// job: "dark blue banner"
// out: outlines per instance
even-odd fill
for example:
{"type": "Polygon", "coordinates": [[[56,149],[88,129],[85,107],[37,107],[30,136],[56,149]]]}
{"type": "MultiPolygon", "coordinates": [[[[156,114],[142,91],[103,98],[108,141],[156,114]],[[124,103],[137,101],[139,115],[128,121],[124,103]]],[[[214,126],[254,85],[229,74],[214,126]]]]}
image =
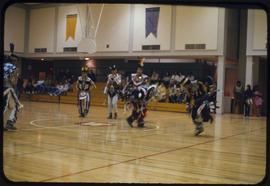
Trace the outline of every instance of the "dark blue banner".
{"type": "Polygon", "coordinates": [[[145,37],[147,38],[150,33],[151,33],[156,37],[157,37],[157,33],[159,17],[160,7],[156,7],[154,8],[146,8],[146,13],[145,30],[145,37]]]}

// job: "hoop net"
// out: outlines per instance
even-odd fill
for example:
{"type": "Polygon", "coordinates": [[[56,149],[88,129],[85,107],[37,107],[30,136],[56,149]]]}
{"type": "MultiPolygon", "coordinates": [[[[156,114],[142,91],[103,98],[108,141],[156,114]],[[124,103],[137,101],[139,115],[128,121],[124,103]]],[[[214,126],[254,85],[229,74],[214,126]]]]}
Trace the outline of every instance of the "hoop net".
{"type": "Polygon", "coordinates": [[[77,7],[79,14],[81,26],[82,34],[82,38],[78,45],[78,51],[81,52],[85,52],[89,54],[92,54],[96,52],[97,48],[96,42],[96,38],[98,31],[103,11],[104,7],[104,4],[100,5],[101,4],[87,4],[85,5],[78,5],[77,7]],[[85,17],[85,19],[82,18],[85,17]]]}

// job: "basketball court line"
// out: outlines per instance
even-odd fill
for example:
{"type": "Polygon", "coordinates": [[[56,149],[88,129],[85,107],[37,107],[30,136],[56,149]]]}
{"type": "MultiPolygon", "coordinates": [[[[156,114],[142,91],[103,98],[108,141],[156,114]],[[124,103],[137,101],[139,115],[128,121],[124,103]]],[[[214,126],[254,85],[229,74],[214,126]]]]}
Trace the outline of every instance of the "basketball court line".
{"type": "MultiPolygon", "coordinates": [[[[87,121],[86,123],[92,123],[92,125],[81,125],[77,123],[82,123],[80,122],[75,122],[75,125],[70,125],[52,126],[44,126],[36,124],[36,122],[41,121],[59,120],[63,120],[60,118],[55,118],[53,119],[38,119],[30,121],[30,123],[29,124],[37,128],[33,128],[19,129],[19,131],[30,131],[44,129],[52,129],[65,130],[70,131],[73,129],[61,129],[67,127],[90,126],[94,127],[103,126],[118,126],[113,124],[118,122],[107,123],[91,121],[87,121]]],[[[145,129],[141,131],[147,132],[148,131],[155,130],[159,129],[159,126],[155,126],[155,128],[145,129]]],[[[126,132],[130,130],[126,129],[122,130],[121,129],[117,131],[119,132],[126,132]]],[[[75,118],[71,118],[69,119],[73,119],[75,118]]],[[[83,123],[85,123],[84,121],[83,123]]]]}
{"type": "Polygon", "coordinates": [[[40,153],[52,151],[56,151],[60,152],[57,150],[67,149],[65,148],[61,147],[63,148],[51,149],[42,148],[45,150],[36,151],[34,152],[30,152],[18,154],[10,154],[7,156],[22,156],[32,154],[40,153]]]}
{"type": "MultiPolygon", "coordinates": [[[[34,123],[38,121],[49,120],[58,120],[58,118],[50,119],[46,119],[46,118],[44,119],[38,119],[30,121],[30,125],[32,125],[36,127],[37,128],[33,128],[19,129],[19,131],[29,131],[45,129],[54,129],[68,131],[72,131],[72,129],[61,129],[67,127],[72,127],[72,125],[68,125],[54,126],[42,126],[34,123]]],[[[159,126],[155,126],[155,128],[145,129],[145,127],[142,131],[146,132],[156,130],[160,129],[159,128],[159,126]]],[[[126,130],[117,131],[120,132],[126,132],[130,130],[124,129],[126,130]]],[[[179,115],[169,118],[179,118],[179,115]]],[[[55,113],[53,112],[49,112],[51,113],[45,112],[48,114],[55,113]]],[[[59,115],[68,116],[65,114],[61,114],[59,115]]],[[[168,118],[164,118],[160,120],[165,120],[168,118]]],[[[62,118],[59,118],[59,120],[62,120],[62,118]]],[[[118,123],[116,121],[112,123],[118,123]]],[[[179,113],[182,114],[187,114],[185,113],[179,113]]],[[[69,119],[74,119],[73,117],[69,119]]],[[[149,123],[149,121],[147,121],[145,122],[149,123]]],[[[100,126],[102,125],[98,125],[96,126],[100,126]]],[[[106,125],[109,126],[109,125],[110,124],[106,125]]],[[[115,126],[113,125],[112,125],[110,126],[115,126]]],[[[134,130],[136,128],[135,126],[134,130]]],[[[150,122],[152,123],[151,120],[150,122]]],[[[124,121],[123,119],[122,121],[124,121]]],[[[75,115],[74,116],[75,118],[75,115]]]]}
{"type": "MultiPolygon", "coordinates": [[[[65,148],[67,147],[63,147],[61,148],[53,149],[49,149],[42,151],[27,153],[20,154],[14,155],[12,156],[16,156],[25,155],[39,153],[50,151],[54,151],[55,150],[61,153],[64,153],[60,151],[57,150],[67,149],[65,148]]],[[[241,154],[226,152],[221,152],[215,151],[213,152],[220,153],[227,153],[232,154],[241,155],[241,154]]],[[[246,154],[248,156],[250,156],[259,157],[255,155],[250,155],[246,154]]],[[[123,156],[127,156],[131,157],[128,155],[121,155],[123,156]]],[[[247,174],[248,176],[248,173],[240,173],[243,174],[247,174]]],[[[194,149],[198,150],[202,150],[200,149],[198,149],[194,148],[194,149]]],[[[112,153],[110,154],[116,155],[118,154],[114,154],[112,153]]],[[[83,150],[87,150],[89,149],[85,149],[83,150]]],[[[214,151],[210,151],[208,152],[212,152],[214,151]]],[[[262,175],[258,175],[256,176],[260,176],[262,175]]],[[[96,151],[99,152],[101,151],[96,151]]],[[[91,151],[93,151],[92,149],[91,151]]],[[[260,158],[262,158],[261,156],[260,158]]],[[[230,172],[232,172],[231,170],[230,172]]],[[[237,173],[239,173],[238,171],[237,173]]]]}
{"type": "Polygon", "coordinates": [[[41,128],[57,128],[62,127],[69,126],[71,125],[65,125],[57,126],[47,127],[40,125],[34,124],[38,121],[44,121],[57,120],[61,120],[59,119],[53,118],[55,119],[38,119],[30,121],[30,123],[29,124],[36,127],[41,128]]]}
{"type": "MultiPolygon", "coordinates": [[[[133,156],[122,154],[118,154],[112,153],[108,151],[104,152],[105,151],[100,151],[92,149],[91,150],[86,148],[78,147],[73,147],[65,145],[60,144],[56,144],[48,142],[41,142],[42,144],[53,145],[60,146],[60,148],[54,149],[47,149],[49,151],[53,151],[53,150],[57,151],[57,150],[70,149],[77,149],[79,150],[92,152],[103,153],[114,155],[120,155],[122,156],[135,157],[133,156]]],[[[32,146],[34,145],[30,145],[28,146],[32,146]]],[[[58,151],[59,152],[61,153],[61,151],[58,151]]],[[[35,145],[34,147],[36,147],[35,145]]],[[[43,148],[45,149],[47,148],[43,148]]],[[[46,152],[45,150],[44,152],[46,152]]],[[[19,155],[21,155],[20,153],[19,155]]],[[[23,153],[22,155],[24,155],[23,153]]]]}
{"type": "MultiPolygon", "coordinates": [[[[266,117],[260,116],[261,117],[251,116],[247,118],[244,117],[240,114],[236,114],[232,115],[228,114],[224,114],[222,117],[228,117],[232,120],[240,120],[244,119],[251,120],[257,120],[266,119],[266,117]]],[[[168,113],[166,112],[172,113],[169,111],[159,111],[149,110],[150,113],[160,112],[164,113],[168,113]]],[[[53,103],[43,102],[49,104],[54,104],[58,106],[63,105],[64,105],[67,103],[53,103]]],[[[175,112],[175,114],[186,115],[190,117],[191,117],[190,114],[186,113],[179,112],[175,112]]],[[[42,114],[55,114],[55,112],[47,112],[47,111],[42,114]]],[[[62,116],[71,116],[68,114],[57,114],[57,116],[61,115],[62,116]]],[[[170,119],[174,118],[175,119],[179,118],[179,115],[175,116],[170,117],[170,119]]],[[[222,116],[220,114],[215,114],[215,116],[220,117],[221,117],[222,116]]],[[[77,113],[76,115],[72,115],[72,117],[78,117],[77,113]]],[[[167,120],[167,118],[163,118],[159,120],[167,120]]],[[[93,107],[105,107],[103,106],[96,106],[96,105],[93,107]]],[[[29,110],[29,109],[24,108],[24,110],[30,111],[29,110]]],[[[37,101],[31,101],[37,103],[39,102],[37,101]]],[[[70,104],[68,104],[68,105],[72,105],[70,104]]],[[[125,116],[125,115],[126,114],[122,115],[125,116]]],[[[122,107],[121,109],[123,109],[122,107]]]]}
{"type": "MultiPolygon", "coordinates": [[[[36,128],[31,128],[19,129],[19,131],[33,131],[43,129],[58,129],[66,127],[74,127],[74,125],[69,125],[53,126],[44,126],[36,124],[35,122],[39,121],[43,121],[58,120],[56,119],[36,119],[38,120],[33,120],[29,122],[31,123],[28,123],[36,128]]],[[[65,129],[63,130],[67,130],[69,129],[65,129]]]]}
{"type": "Polygon", "coordinates": [[[86,121],[82,122],[76,122],[75,125],[84,126],[117,126],[115,125],[116,123],[115,122],[111,123],[110,122],[106,123],[102,122],[86,121]]]}
{"type": "Polygon", "coordinates": [[[217,153],[223,153],[227,154],[240,155],[249,156],[259,158],[265,159],[266,157],[255,155],[250,154],[246,154],[240,153],[242,154],[231,152],[221,151],[217,151],[205,149],[200,149],[192,147],[190,148],[193,149],[201,151],[205,151],[217,153]]]}
{"type": "MultiPolygon", "coordinates": [[[[115,155],[127,156],[131,157],[133,156],[120,154],[110,153],[109,151],[103,152],[105,151],[99,151],[91,149],[91,150],[84,148],[80,148],[76,147],[76,149],[88,151],[92,152],[90,151],[101,153],[103,153],[115,155]]],[[[49,143],[47,142],[41,142],[44,144],[53,145],[62,146],[64,149],[69,148],[75,148],[73,147],[72,147],[60,144],[49,143]]],[[[133,139],[145,137],[156,135],[158,134],[148,134],[146,135],[142,135],[131,138],[133,139]]],[[[106,140],[110,142],[115,142],[119,140],[106,140]]],[[[21,145],[26,145],[30,144],[30,147],[32,143],[33,145],[32,141],[31,143],[23,144],[18,144],[21,145]]],[[[131,140],[129,139],[121,139],[122,141],[125,140],[131,140]]],[[[181,131],[185,131],[190,129],[183,129],[185,130],[181,130],[181,131]]],[[[102,144],[103,142],[99,143],[95,143],[98,144],[102,144]]],[[[59,149],[54,149],[57,150],[59,149]]],[[[168,128],[167,126],[166,128],[168,128]]]]}
{"type": "MultiPolygon", "coordinates": [[[[75,148],[81,150],[91,151],[103,153],[115,155],[119,155],[117,154],[111,153],[108,151],[99,151],[91,149],[91,150],[86,148],[72,147],[60,144],[49,143],[47,142],[43,142],[41,143],[51,145],[64,146],[66,148],[75,148]]],[[[133,139],[145,137],[156,135],[157,134],[148,134],[146,135],[141,135],[131,138],[133,139]]],[[[116,142],[120,140],[118,140],[106,140],[106,142],[116,142]]],[[[103,142],[97,143],[99,142],[95,142],[95,144],[103,144],[103,142]]],[[[122,141],[127,140],[131,140],[129,139],[121,139],[122,141]]],[[[102,139],[100,138],[94,138],[97,139],[102,139]]],[[[96,135],[98,135],[97,133],[96,135]]]]}
{"type": "Polygon", "coordinates": [[[38,119],[30,121],[30,123],[29,124],[37,128],[31,128],[21,129],[18,131],[26,131],[45,129],[59,129],[67,127],[77,127],[81,125],[69,125],[53,126],[44,126],[36,124],[36,122],[41,121],[59,120],[63,120],[59,118],[60,119],[55,118],[53,119],[38,119]]]}
{"type": "MultiPolygon", "coordinates": [[[[194,172],[191,173],[190,171],[185,171],[185,169],[181,171],[181,173],[185,173],[189,174],[193,175],[191,174],[197,175],[211,177],[225,179],[229,179],[231,181],[237,182],[239,185],[241,181],[242,182],[245,183],[245,180],[240,180],[240,177],[238,180],[234,178],[235,179],[231,178],[227,178],[221,175],[205,174],[197,172],[196,173],[194,172]]],[[[237,173],[248,175],[253,175],[254,177],[254,174],[250,173],[245,173],[235,172],[237,173]]],[[[234,172],[236,171],[232,171],[230,170],[231,171],[225,170],[221,170],[224,172],[234,172]]],[[[150,166],[153,168],[155,168],[155,166],[150,166]]],[[[255,175],[258,176],[263,176],[261,175],[255,175]]],[[[156,167],[159,168],[161,167],[156,167]]],[[[217,170],[219,169],[214,169],[217,170]]],[[[147,174],[146,172],[145,174],[147,174]]],[[[184,184],[185,186],[185,183],[184,184]]]]}
{"type": "MultiPolygon", "coordinates": [[[[33,141],[29,142],[27,142],[21,143],[15,142],[14,141],[15,145],[19,146],[17,145],[30,145],[28,144],[32,145],[30,144],[36,144],[36,142],[31,142],[33,141]]],[[[3,143],[3,148],[10,148],[4,144],[3,143]]]]}
{"type": "Polygon", "coordinates": [[[183,147],[180,147],[164,151],[151,154],[128,160],[123,161],[121,162],[113,163],[111,164],[98,167],[86,170],[84,170],[59,176],[54,177],[42,180],[39,181],[42,182],[46,182],[61,178],[67,177],[80,174],[82,173],[89,172],[95,170],[104,168],[109,167],[116,165],[125,163],[142,159],[153,156],[158,156],[156,155],[164,154],[175,151],[185,149],[199,145],[205,144],[221,140],[235,136],[242,135],[244,134],[253,132],[257,130],[265,129],[267,127],[262,127],[260,128],[251,130],[247,132],[243,132],[236,134],[219,138],[217,139],[207,141],[200,143],[195,144],[183,147]]]}
{"type": "MultiPolygon", "coordinates": [[[[38,125],[33,122],[38,121],[40,121],[41,119],[37,120],[33,120],[31,124],[36,127],[38,128],[30,129],[21,129],[27,131],[45,129],[49,129],[51,128],[59,130],[68,131],[74,131],[74,129],[68,129],[64,127],[74,127],[74,125],[66,125],[50,127],[46,127],[38,125]]],[[[136,129],[135,128],[133,129],[128,129],[120,130],[120,128],[117,132],[116,130],[116,133],[122,133],[132,130],[136,129]]],[[[144,132],[153,131],[151,130],[156,130],[159,128],[157,127],[153,129],[142,130],[138,128],[140,130],[144,132]]],[[[156,135],[158,134],[152,134],[150,135],[141,135],[137,137],[133,137],[136,138],[144,137],[156,135]]],[[[106,141],[113,142],[118,140],[108,140],[106,141]]],[[[182,131],[186,131],[191,129],[183,129],[185,130],[180,130],[182,131]]],[[[42,119],[44,120],[54,120],[52,119],[42,119]]],[[[210,126],[211,125],[207,125],[205,126],[206,128],[210,126]]],[[[129,139],[120,139],[123,140],[131,140],[129,139]]],[[[97,136],[100,133],[96,133],[97,136]]],[[[99,140],[101,139],[99,138],[95,138],[99,140]]]]}

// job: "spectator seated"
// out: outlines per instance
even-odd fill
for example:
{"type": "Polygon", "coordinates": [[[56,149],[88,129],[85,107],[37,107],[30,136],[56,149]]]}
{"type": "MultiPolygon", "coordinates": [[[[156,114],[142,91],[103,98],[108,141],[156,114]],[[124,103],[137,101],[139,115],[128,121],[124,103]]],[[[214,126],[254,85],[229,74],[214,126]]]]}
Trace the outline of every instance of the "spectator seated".
{"type": "Polygon", "coordinates": [[[66,93],[69,89],[70,91],[71,85],[67,80],[64,85],[60,84],[55,87],[51,88],[52,89],[48,92],[50,96],[57,96],[61,95],[66,94],[66,93]]]}

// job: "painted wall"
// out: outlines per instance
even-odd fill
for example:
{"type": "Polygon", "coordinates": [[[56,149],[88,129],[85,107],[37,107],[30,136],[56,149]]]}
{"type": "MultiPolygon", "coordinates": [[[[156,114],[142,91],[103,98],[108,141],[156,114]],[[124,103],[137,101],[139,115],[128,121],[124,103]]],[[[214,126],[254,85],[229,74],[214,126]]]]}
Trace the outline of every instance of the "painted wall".
{"type": "Polygon", "coordinates": [[[266,50],[267,34],[267,19],[266,12],[262,10],[254,10],[254,15],[253,13],[254,18],[253,31],[253,49],[256,50],[261,49],[266,50]]]}
{"type": "MultiPolygon", "coordinates": [[[[134,53],[142,51],[142,45],[160,45],[164,54],[169,54],[165,52],[171,50],[171,38],[175,45],[175,52],[180,52],[179,55],[196,55],[187,51],[183,51],[185,44],[191,44],[206,43],[207,50],[217,50],[218,24],[218,8],[195,7],[181,6],[174,7],[166,5],[147,5],[111,4],[105,4],[101,17],[100,23],[96,38],[97,48],[97,52],[107,52],[116,55],[116,52],[125,52],[129,51],[129,45],[134,53]],[[158,35],[156,39],[152,34],[145,38],[145,8],[160,6],[160,11],[158,29],[158,35]],[[175,8],[175,18],[171,17],[175,8]],[[134,12],[131,12],[133,5],[134,7],[134,12]],[[133,44],[130,46],[130,41],[133,44]]],[[[55,52],[62,53],[64,47],[78,47],[82,40],[86,35],[86,29],[88,24],[89,34],[92,38],[98,19],[101,8],[101,4],[91,4],[89,8],[86,4],[71,4],[56,7],[32,9],[30,13],[29,44],[30,53],[34,52],[34,48],[46,47],[49,52],[55,52]],[[66,42],[66,16],[70,14],[77,14],[77,18],[75,39],[69,38],[66,42]],[[87,18],[87,7],[91,12],[93,19],[87,18]],[[53,50],[56,45],[56,51],[53,50]]],[[[24,38],[24,34],[22,34],[21,38],[24,38]]]]}
{"type": "Polygon", "coordinates": [[[94,38],[94,34],[97,27],[96,41],[97,47],[97,51],[128,51],[129,39],[129,33],[130,11],[130,5],[120,4],[122,5],[105,4],[100,19],[100,23],[97,28],[98,21],[101,11],[101,4],[91,4],[88,8],[91,16],[87,17],[87,5],[83,4],[81,5],[77,5],[65,6],[59,7],[58,18],[57,52],[63,52],[63,47],[77,47],[80,43],[87,35],[87,33],[90,38],[94,38]],[[66,14],[78,14],[77,21],[76,29],[75,40],[70,38],[65,42],[66,20],[66,14]],[[110,47],[106,48],[107,43],[110,47]]]}
{"type": "Polygon", "coordinates": [[[4,50],[6,51],[10,51],[9,44],[12,43],[15,45],[15,52],[24,52],[24,44],[25,24],[25,11],[24,9],[12,6],[11,6],[9,7],[8,7],[5,13],[4,35],[4,50]]]}
{"type": "Polygon", "coordinates": [[[32,9],[30,12],[29,33],[29,51],[30,53],[34,53],[34,49],[37,48],[47,48],[47,52],[55,52],[53,51],[54,41],[55,19],[55,8],[42,8],[38,9],[32,9]]]}
{"type": "Polygon", "coordinates": [[[141,51],[142,47],[142,45],[160,45],[160,49],[163,50],[169,50],[170,48],[171,26],[171,12],[172,10],[171,6],[163,5],[135,5],[134,20],[134,24],[133,45],[133,50],[136,51],[141,51]],[[158,25],[157,38],[151,34],[146,38],[145,37],[145,8],[150,8],[152,7],[160,7],[159,21],[158,25]]]}
{"type": "Polygon", "coordinates": [[[247,33],[246,41],[247,39],[246,54],[248,56],[266,56],[267,54],[266,48],[267,36],[267,25],[266,14],[263,10],[255,9],[250,9],[252,10],[248,10],[247,33]]]}
{"type": "Polygon", "coordinates": [[[77,47],[83,35],[83,25],[81,21],[86,14],[85,15],[86,10],[86,6],[83,4],[75,4],[77,5],[64,6],[60,6],[58,11],[57,32],[57,52],[63,52],[63,48],[66,47],[77,47]],[[77,20],[76,27],[75,38],[73,41],[73,38],[69,37],[67,41],[66,38],[66,16],[72,14],[77,14],[77,20]],[[81,17],[80,15],[81,13],[81,17]]]}
{"type": "Polygon", "coordinates": [[[130,10],[130,6],[132,5],[124,4],[106,4],[104,7],[101,17],[100,22],[99,28],[97,34],[96,43],[97,41],[97,51],[128,51],[129,43],[129,38],[130,10]],[[107,48],[106,46],[108,43],[109,47],[107,48]]]}
{"type": "Polygon", "coordinates": [[[181,6],[177,6],[176,11],[176,19],[175,42],[175,50],[185,50],[185,44],[206,44],[206,49],[211,50],[217,50],[217,46],[218,14],[218,8],[198,7],[181,6]]]}

